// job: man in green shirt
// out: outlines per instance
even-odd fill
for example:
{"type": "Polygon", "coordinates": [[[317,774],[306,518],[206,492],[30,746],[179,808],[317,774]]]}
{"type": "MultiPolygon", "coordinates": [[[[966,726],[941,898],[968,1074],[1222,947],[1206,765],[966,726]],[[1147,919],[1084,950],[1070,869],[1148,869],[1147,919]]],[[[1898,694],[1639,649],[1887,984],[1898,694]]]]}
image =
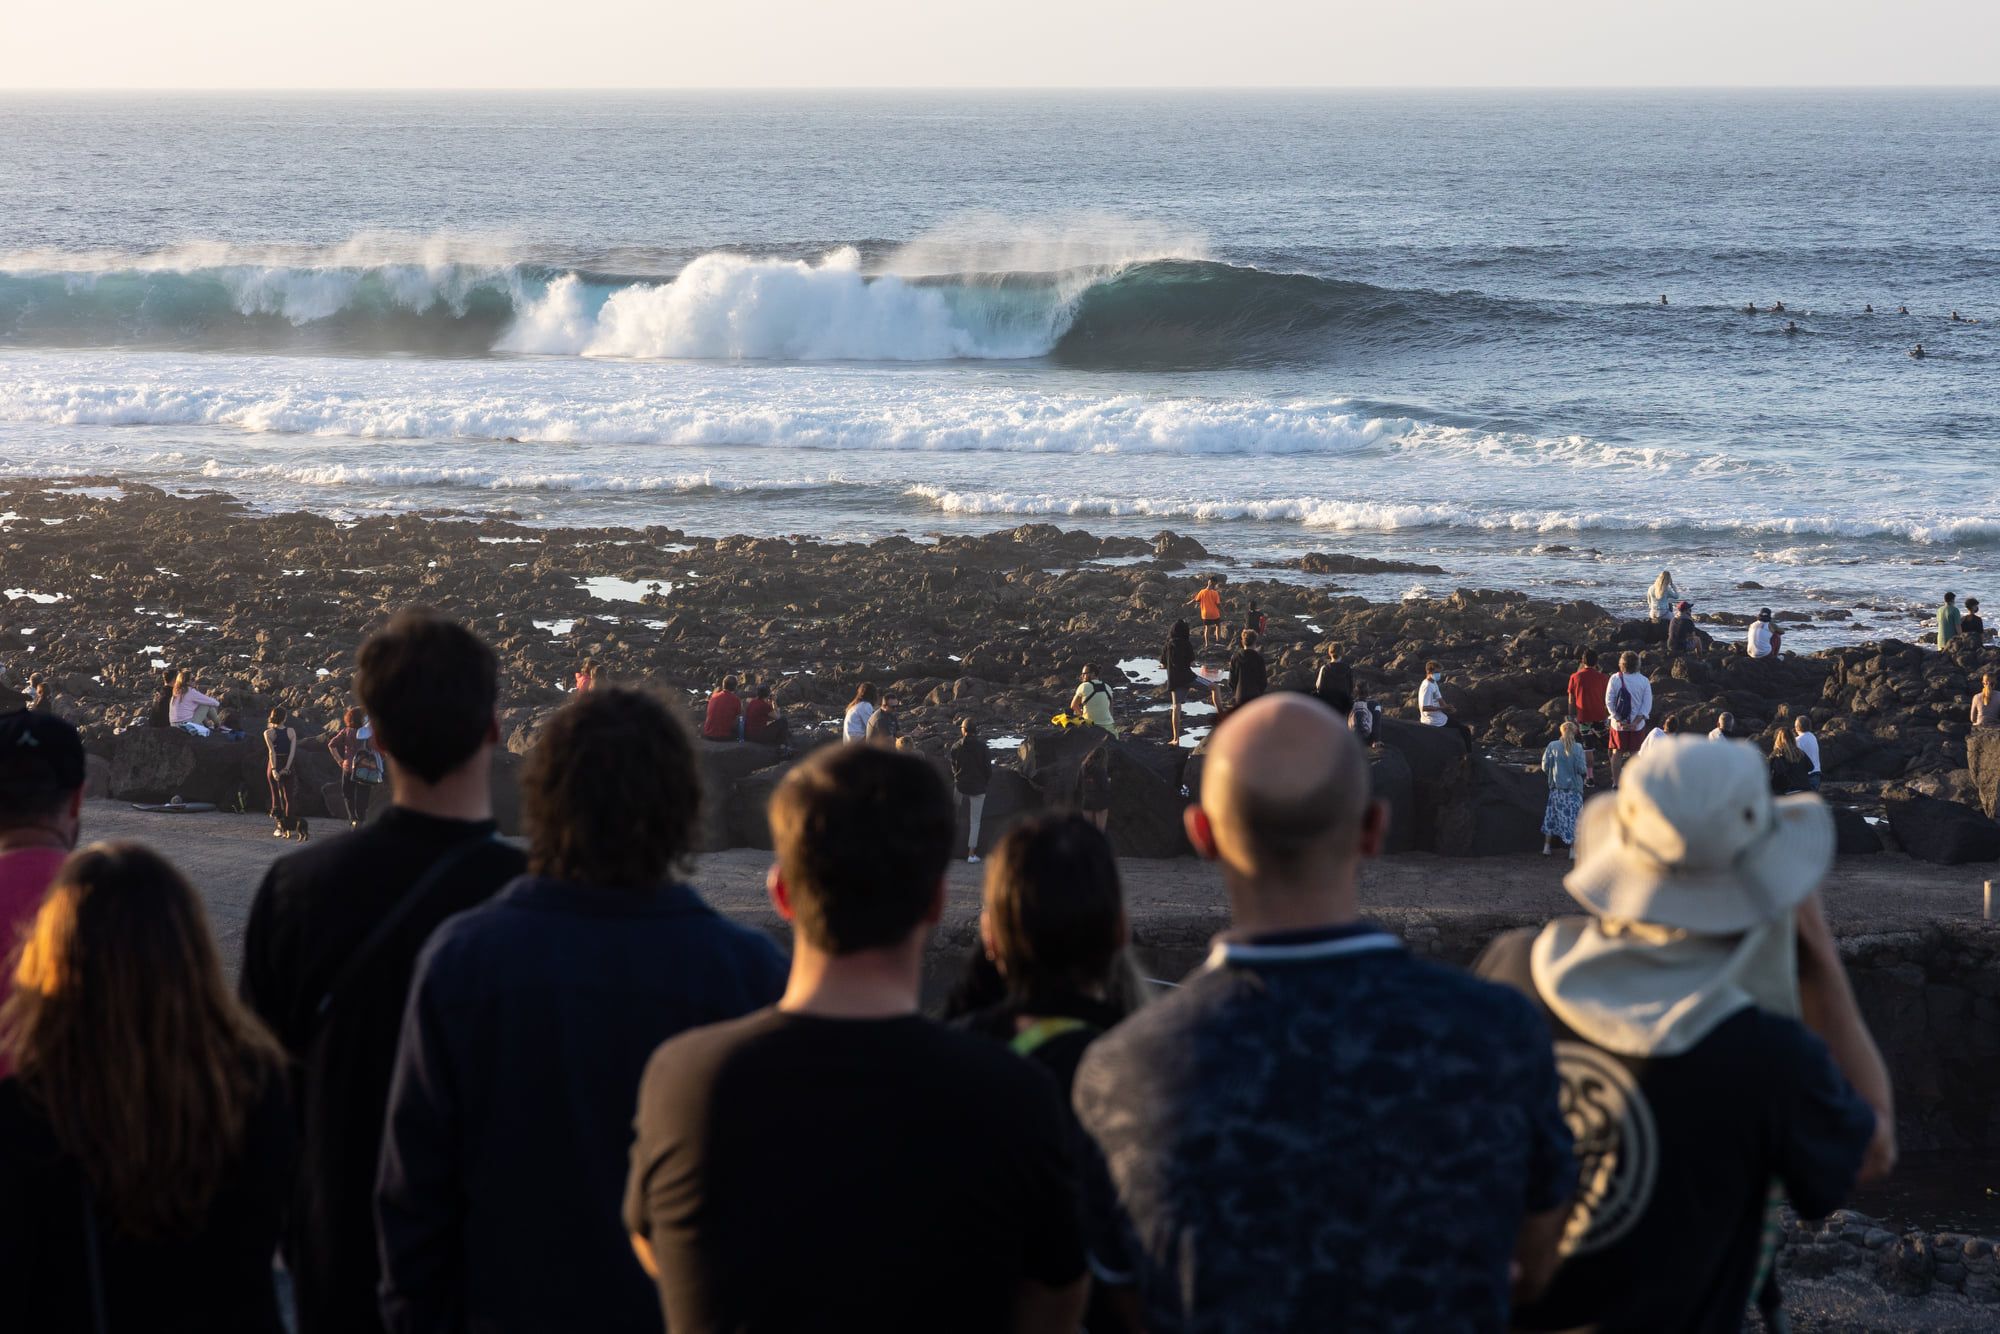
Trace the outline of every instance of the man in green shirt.
{"type": "Polygon", "coordinates": [[[1936,620],[1937,631],[1936,638],[1937,646],[1941,649],[1948,648],[1956,636],[1961,622],[1961,612],[1956,602],[1955,592],[1947,591],[1942,604],[1937,611],[1936,620]]]}

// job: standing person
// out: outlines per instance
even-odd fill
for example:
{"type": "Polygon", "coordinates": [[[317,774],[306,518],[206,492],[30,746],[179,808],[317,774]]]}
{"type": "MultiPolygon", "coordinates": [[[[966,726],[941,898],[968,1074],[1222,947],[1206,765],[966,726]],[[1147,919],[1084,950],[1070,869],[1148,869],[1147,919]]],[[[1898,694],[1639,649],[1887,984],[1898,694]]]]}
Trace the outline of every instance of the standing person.
{"type": "Polygon", "coordinates": [[[1194,669],[1195,654],[1187,624],[1184,619],[1177,619],[1173,624],[1162,660],[1166,675],[1166,687],[1168,692],[1172,743],[1178,746],[1182,731],[1182,707],[1192,700],[1197,681],[1194,669]]]}
{"type": "Polygon", "coordinates": [[[1448,724],[1449,718],[1446,712],[1442,690],[1442,668],[1439,662],[1432,660],[1425,663],[1425,674],[1419,689],[1417,702],[1421,721],[1428,726],[1443,727],[1448,724]]]}
{"type": "Polygon", "coordinates": [[[1604,701],[1610,732],[1610,764],[1612,785],[1617,785],[1624,764],[1642,747],[1647,736],[1649,719],[1653,703],[1653,692],[1649,679],[1639,673],[1640,660],[1638,653],[1627,651],[1620,655],[1618,672],[1608,680],[1604,701]]]}
{"type": "Polygon", "coordinates": [[[1076,789],[1077,807],[1101,833],[1107,830],[1112,807],[1112,784],[1109,760],[1110,750],[1107,743],[1100,741],[1085,757],[1079,767],[1076,789]]]}
{"type": "Polygon", "coordinates": [[[97,844],[71,857],[56,875],[20,953],[16,986],[0,1010],[0,1047],[16,1072],[0,1082],[0,1257],[5,1257],[7,1328],[38,1334],[125,1330],[283,1334],[271,1264],[291,1183],[296,1137],[285,1085],[285,1056],[267,1032],[228,992],[200,898],[170,863],[136,843],[97,844]]]}
{"type": "Polygon", "coordinates": [[[490,650],[463,627],[426,610],[402,611],[359,649],[354,686],[387,762],[392,806],[358,832],[278,859],[257,890],[246,927],[240,987],[244,998],[300,1066],[302,1157],[284,1245],[297,1299],[300,1334],[364,1334],[382,1328],[377,1296],[379,1269],[373,1188],[403,1012],[417,953],[440,921],[485,900],[523,870],[523,856],[496,837],[491,790],[492,757],[499,740],[496,661],[490,650]]]}
{"type": "Polygon", "coordinates": [[[1669,571],[1663,569],[1650,586],[1645,597],[1650,621],[1657,622],[1666,619],[1681,596],[1669,571]]]}
{"type": "Polygon", "coordinates": [[[263,738],[267,751],[267,780],[271,814],[274,821],[273,837],[306,841],[310,835],[306,821],[296,813],[297,797],[297,780],[294,766],[297,754],[297,730],[287,725],[288,711],[280,705],[270,710],[263,738]]]}
{"type": "Polygon", "coordinates": [[[1943,594],[1943,601],[1936,614],[1936,645],[1941,649],[1951,646],[1961,626],[1961,612],[1957,605],[1955,592],[1948,591],[1943,594]]]}
{"type": "MultiPolygon", "coordinates": [[[[1127,1273],[1126,1249],[1119,1238],[1089,1235],[1088,1220],[1111,1213],[1112,1196],[1102,1161],[1069,1109],[1077,1068],[1089,1045],[1143,1004],[1144,993],[1128,986],[1127,923],[1116,860],[1108,840],[1093,825],[1072,813],[1033,816],[1013,826],[997,845],[985,878],[980,928],[981,964],[999,975],[1002,997],[956,1020],[957,1026],[996,1042],[1047,1070],[1060,1094],[1087,1205],[1079,1200],[1094,1273],[1127,1273]]],[[[1083,1329],[1111,1334],[1129,1327],[1114,1287],[1095,1283],[1083,1329]]]]}
{"type": "Polygon", "coordinates": [[[789,721],[778,709],[769,684],[760,682],[755,688],[749,701],[744,705],[743,736],[746,741],[766,745],[787,746],[790,738],[789,721]]]}
{"type": "Polygon", "coordinates": [[[1543,856],[1551,855],[1553,841],[1559,840],[1569,847],[1573,860],[1576,824],[1586,789],[1594,777],[1589,750],[1581,744],[1578,726],[1574,721],[1564,721],[1559,737],[1548,744],[1542,755],[1541,768],[1547,780],[1548,796],[1542,828],[1544,835],[1543,856]]]}
{"type": "Polygon", "coordinates": [[[1260,640],[1268,634],[1268,616],[1261,611],[1257,602],[1252,599],[1246,618],[1245,628],[1254,631],[1258,636],[1260,640]]]}
{"type": "Polygon", "coordinates": [[[1502,1329],[1513,1292],[1534,1292],[1550,1268],[1576,1174],[1546,1027],[1518,995],[1409,954],[1395,936],[1360,920],[1357,893],[1361,864],[1382,849],[1388,810],[1372,800],[1364,754],[1325,706],[1298,695],[1275,695],[1239,711],[1210,741],[1199,806],[1187,811],[1187,834],[1202,857],[1219,863],[1233,921],[1200,971],[1091,1045],[1076,1076],[1074,1107],[1105,1158],[1116,1193],[1114,1225],[1134,1245],[1133,1276],[1146,1330],[1502,1329]]]}
{"type": "Polygon", "coordinates": [[[986,1039],[945,1029],[918,1014],[923,952],[943,911],[956,827],[949,795],[932,765],[916,757],[856,746],[819,750],[788,773],[770,803],[776,862],[768,878],[773,905],[794,930],[790,984],[775,1008],[678,1036],[653,1055],[640,1090],[625,1217],[641,1260],[657,1276],[668,1328],[676,1334],[848,1329],[878,1331],[1076,1329],[1087,1281],[1066,1127],[1050,1077],[986,1039]],[[857,1282],[894,1256],[893,1282],[857,1282]]]}
{"type": "Polygon", "coordinates": [[[1700,644],[1692,614],[1692,604],[1683,599],[1676,604],[1673,616],[1668,625],[1667,649],[1670,654],[1688,654],[1698,652],[1700,644]]]}
{"type": "Polygon", "coordinates": [[[1965,611],[1961,619],[1954,639],[1955,643],[1978,648],[1984,646],[1986,634],[1983,619],[1979,612],[1980,604],[1978,598],[1968,598],[1965,602],[1965,611]]]}
{"type": "Polygon", "coordinates": [[[1792,734],[1781,725],[1773,731],[1768,769],[1770,789],[1773,795],[1782,796],[1809,791],[1808,763],[1792,734]]]}
{"type": "MultiPolygon", "coordinates": [[[[16,942],[34,920],[47,889],[78,840],[86,777],[86,753],[77,729],[66,721],[27,710],[0,715],[0,1000],[4,1000],[13,980],[6,966],[16,942]]],[[[4,1046],[0,1046],[0,1082],[10,1072],[4,1046]]]]}
{"type": "Polygon", "coordinates": [[[967,813],[967,837],[965,847],[965,861],[970,864],[980,862],[977,853],[982,815],[991,779],[991,751],[978,735],[975,721],[969,717],[961,720],[959,741],[951,748],[948,758],[954,789],[961,806],[967,813]]]}
{"type": "Polygon", "coordinates": [[[1593,745],[1593,739],[1605,735],[1608,716],[1606,697],[1610,677],[1596,668],[1597,655],[1594,650],[1584,648],[1579,655],[1577,668],[1567,680],[1568,716],[1579,724],[1579,738],[1586,747],[1593,745]]]}
{"type": "Polygon", "coordinates": [[[587,658],[579,666],[574,675],[573,685],[576,692],[586,692],[594,688],[598,684],[599,668],[595,661],[587,658]]]}
{"type": "Polygon", "coordinates": [[[875,709],[868,717],[865,736],[866,744],[889,749],[896,749],[900,736],[899,700],[895,695],[884,694],[880,707],[875,709]]]}
{"type": "Polygon", "coordinates": [[[351,706],[345,711],[342,728],[328,744],[329,752],[339,761],[341,768],[341,792],[351,829],[357,829],[365,822],[374,790],[383,783],[385,775],[381,754],[373,747],[373,733],[364,710],[351,706]]]}
{"type": "Polygon", "coordinates": [[[1338,714],[1346,715],[1351,711],[1354,700],[1354,678],[1351,666],[1341,659],[1341,646],[1336,642],[1327,645],[1327,659],[1319,668],[1314,681],[1314,694],[1338,714]]]}
{"type": "Polygon", "coordinates": [[[744,706],[738,693],[738,679],[732,674],[723,678],[719,686],[707,700],[701,736],[708,741],[733,742],[742,739],[744,706]]]}
{"type": "Polygon", "coordinates": [[[1266,661],[1257,646],[1259,637],[1256,631],[1247,629],[1241,632],[1239,649],[1232,657],[1229,665],[1228,682],[1231,690],[1233,707],[1240,708],[1265,694],[1268,689],[1268,673],[1266,661]]]}
{"type": "Polygon", "coordinates": [[[1795,746],[1807,762],[1809,769],[1806,778],[1806,786],[1812,793],[1820,791],[1823,779],[1820,744],[1818,739],[1811,729],[1811,721],[1808,715],[1800,714],[1795,721],[1795,746]]]}
{"type": "Polygon", "coordinates": [[[1771,608],[1761,608],[1756,619],[1751,622],[1746,632],[1746,646],[1749,658],[1758,659],[1775,657],[1781,648],[1782,631],[1773,624],[1771,608]]]}
{"type": "Polygon", "coordinates": [[[1982,689],[1972,698],[1969,720],[1972,727],[1981,728],[2000,726],[2000,698],[1995,692],[1996,673],[1989,671],[1982,674],[1982,689]]]}
{"type": "Polygon", "coordinates": [[[1117,731],[1112,712],[1112,692],[1098,677],[1097,669],[1094,664],[1085,663],[1081,670],[1079,683],[1068,704],[1068,714],[1115,737],[1117,731]]]}
{"type": "Polygon", "coordinates": [[[522,770],[522,809],[529,840],[527,875],[437,929],[419,961],[403,1026],[381,1157],[376,1197],[384,1265],[381,1306],[389,1331],[659,1331],[660,1305],[619,1224],[632,1111],[646,1063],[661,1042],[691,1028],[733,1019],[775,1002],[784,989],[785,961],[763,932],[722,918],[677,876],[698,841],[703,793],[693,742],[666,703],[642,691],[599,686],[559,710],[541,732],[522,770]]]}
{"type": "Polygon", "coordinates": [[[215,726],[220,702],[197,688],[189,672],[183,670],[177,676],[173,685],[170,708],[170,721],[173,726],[182,727],[205,736],[215,726]]]}
{"type": "Polygon", "coordinates": [[[869,723],[876,710],[877,693],[873,684],[864,682],[858,686],[855,694],[845,712],[843,720],[843,740],[848,743],[860,744],[867,742],[869,723]]]}
{"type": "Polygon", "coordinates": [[[1186,605],[1198,607],[1204,645],[1221,643],[1223,639],[1223,606],[1217,576],[1209,576],[1204,585],[1186,605]]]}
{"type": "Polygon", "coordinates": [[[1545,1295],[1514,1311],[1517,1329],[1734,1331],[1741,1330],[1760,1264],[1773,1181],[1805,1217],[1820,1217],[1840,1205],[1856,1180],[1884,1174],[1896,1158],[1889,1076],[1855,1003],[1815,890],[1832,864],[1836,834],[1827,807],[1812,795],[1772,801],[1751,748],[1682,738],[1661,745],[1630,769],[1618,792],[1589,802],[1579,826],[1578,861],[1564,883],[1588,914],[1501,936],[1474,967],[1482,975],[1506,982],[1537,1002],[1551,1025],[1585,1183],[1564,1231],[1562,1264],[1545,1295]]]}

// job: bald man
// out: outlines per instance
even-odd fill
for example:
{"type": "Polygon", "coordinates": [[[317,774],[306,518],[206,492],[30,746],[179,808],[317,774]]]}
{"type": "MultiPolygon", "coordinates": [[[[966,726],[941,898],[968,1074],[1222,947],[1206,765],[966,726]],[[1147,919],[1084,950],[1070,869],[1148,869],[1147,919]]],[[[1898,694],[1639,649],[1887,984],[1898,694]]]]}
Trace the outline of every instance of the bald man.
{"type": "Polygon", "coordinates": [[[1219,865],[1233,920],[1204,965],[1170,997],[1144,1009],[1090,1046],[1075,1082],[1075,1108],[1109,1164],[1117,1202],[1093,1227],[1126,1259],[1148,1331],[1423,1330],[1504,1328],[1511,1300],[1546,1283],[1576,1175],[1545,1021],[1519,995],[1409,954],[1396,937],[1358,918],[1360,865],[1383,847],[1388,811],[1372,797],[1364,751],[1335,713],[1311,696],[1284,693],[1247,704],[1218,729],[1207,751],[1200,806],[1187,810],[1186,829],[1198,853],[1219,865]]]}

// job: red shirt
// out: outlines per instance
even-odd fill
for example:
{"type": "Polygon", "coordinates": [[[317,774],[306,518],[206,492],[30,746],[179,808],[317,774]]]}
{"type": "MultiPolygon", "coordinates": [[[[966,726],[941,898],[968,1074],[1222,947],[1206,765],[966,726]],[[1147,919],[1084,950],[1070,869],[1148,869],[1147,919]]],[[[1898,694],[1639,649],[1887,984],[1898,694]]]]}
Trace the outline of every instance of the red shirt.
{"type": "MultiPolygon", "coordinates": [[[[10,956],[14,946],[32,926],[47,889],[69,854],[61,848],[30,846],[0,854],[0,959],[10,956]]],[[[4,998],[12,983],[11,973],[0,977],[0,998],[4,998]]],[[[10,1074],[8,1063],[0,1057],[0,1079],[10,1074]]]]}
{"type": "Polygon", "coordinates": [[[1568,683],[1568,699],[1571,711],[1580,723],[1592,724],[1606,721],[1608,717],[1606,695],[1610,677],[1594,668],[1581,668],[1570,676],[1568,683]]]}
{"type": "Polygon", "coordinates": [[[767,736],[775,715],[775,704],[769,699],[752,698],[744,707],[745,736],[747,740],[760,741],[767,736]]]}
{"type": "Polygon", "coordinates": [[[733,691],[717,690],[709,698],[702,734],[704,738],[715,740],[730,741],[736,740],[736,726],[743,713],[739,697],[733,691]]]}

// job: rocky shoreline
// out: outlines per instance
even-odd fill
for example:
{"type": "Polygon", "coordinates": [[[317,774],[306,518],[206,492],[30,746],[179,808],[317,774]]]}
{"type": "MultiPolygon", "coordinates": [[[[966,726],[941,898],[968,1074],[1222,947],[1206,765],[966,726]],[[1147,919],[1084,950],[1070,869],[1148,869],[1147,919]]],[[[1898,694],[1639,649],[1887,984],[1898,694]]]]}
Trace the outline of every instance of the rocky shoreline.
{"type": "MultiPolygon", "coordinates": [[[[0,623],[0,671],[16,689],[41,672],[56,710],[79,722],[115,796],[204,799],[258,801],[260,760],[135,732],[162,665],[186,666],[254,731],[268,706],[287,705],[305,736],[319,736],[347,705],[354,648],[395,607],[427,602],[468,620],[502,658],[503,737],[518,755],[586,659],[614,680],[647,683],[688,701],[690,714],[725,673],[768,682],[798,731],[823,733],[864,679],[901,699],[906,744],[940,756],[966,716],[989,738],[1018,739],[1018,760],[1002,769],[987,823],[996,833],[1014,811],[1066,798],[1081,741],[1048,729],[1088,661],[1113,685],[1125,740],[1118,748],[1113,837],[1130,856],[1177,854],[1180,789],[1199,781],[1187,747],[1173,748],[1155,659],[1199,582],[1187,567],[1226,570],[1227,615],[1237,623],[1252,601],[1270,620],[1264,647],[1274,687],[1306,687],[1330,640],[1393,719],[1414,719],[1410,696],[1429,657],[1445,664],[1447,709],[1478,734],[1473,756],[1450,736],[1394,720],[1376,762],[1377,786],[1397,810],[1396,847],[1468,856],[1538,847],[1542,784],[1529,768],[1562,717],[1564,685],[1580,648],[1640,650],[1656,685],[1657,713],[1701,733],[1726,709],[1749,736],[1813,711],[1846,853],[1896,847],[1942,863],[2000,858],[1999,767],[1968,746],[1967,703],[1994,651],[1942,653],[1894,640],[1756,662],[1715,641],[1698,656],[1667,659],[1661,625],[1615,617],[1599,606],[1483,590],[1381,605],[1342,592],[1339,575],[1383,566],[1327,553],[1291,563],[1282,580],[1169,531],[1148,542],[1034,524],[977,537],[851,543],[693,536],[675,528],[545,528],[442,511],[340,521],[310,513],[263,514],[220,492],[184,497],[110,477],[8,482],[0,490],[7,601],[0,623]]],[[[710,845],[757,844],[774,752],[710,745],[710,845]]],[[[306,800],[333,778],[330,760],[308,747],[306,800]]]]}

